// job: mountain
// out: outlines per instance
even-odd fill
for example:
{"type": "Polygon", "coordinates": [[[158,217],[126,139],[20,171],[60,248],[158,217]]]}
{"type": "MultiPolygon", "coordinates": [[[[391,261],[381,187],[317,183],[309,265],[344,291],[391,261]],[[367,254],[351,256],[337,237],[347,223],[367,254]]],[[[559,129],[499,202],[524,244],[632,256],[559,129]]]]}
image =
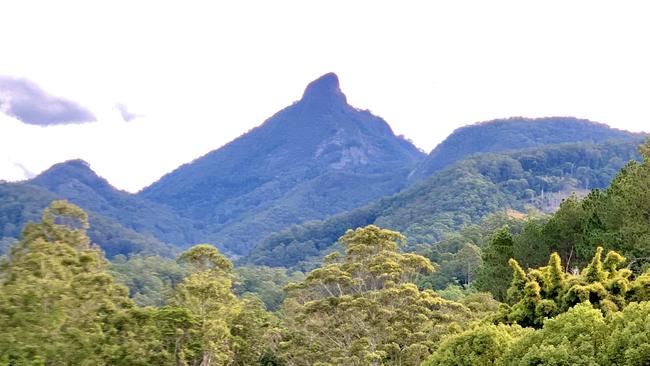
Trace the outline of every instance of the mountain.
{"type": "MultiPolygon", "coordinates": [[[[7,250],[20,234],[24,225],[29,222],[40,222],[42,210],[55,200],[65,198],[42,187],[27,182],[11,183],[1,182],[0,187],[0,255],[7,250]]],[[[119,254],[143,253],[173,256],[176,252],[175,248],[151,236],[124,226],[112,218],[86,209],[89,216],[90,227],[88,233],[92,241],[100,246],[106,253],[109,258],[119,254]]]]}
{"type": "Polygon", "coordinates": [[[82,160],[72,160],[57,164],[25,183],[46,189],[60,199],[65,199],[81,207],[87,211],[96,213],[111,219],[128,229],[147,235],[151,235],[161,241],[178,246],[194,243],[197,235],[192,222],[179,216],[166,206],[149,201],[132,194],[117,189],[104,179],[100,177],[91,169],[89,164],[82,160]]]}
{"type": "Polygon", "coordinates": [[[644,135],[611,128],[607,125],[573,117],[553,117],[530,119],[532,118],[515,117],[504,119],[500,119],[468,125],[457,129],[433,150],[420,165],[410,179],[416,180],[428,177],[435,172],[469,156],[478,153],[503,152],[561,143],[583,141],[599,142],[614,139],[624,139],[644,135]]]}
{"type": "MultiPolygon", "coordinates": [[[[458,129],[427,156],[405,139],[395,135],[383,119],[349,105],[335,74],[329,73],[309,83],[301,99],[272,116],[261,125],[222,147],[178,168],[135,195],[116,189],[92,171],[87,163],[77,159],[57,164],[33,179],[22,183],[3,184],[0,200],[0,247],[16,236],[25,220],[38,218],[40,211],[54,199],[67,199],[89,212],[92,221],[101,225],[90,235],[112,255],[130,252],[165,250],[201,242],[214,243],[229,255],[241,256],[260,243],[263,251],[276,245],[270,235],[302,223],[303,227],[313,227],[312,221],[330,218],[336,233],[366,223],[381,223],[389,217],[399,217],[387,223],[410,220],[415,224],[406,232],[416,240],[433,240],[446,230],[453,229],[480,216],[478,203],[483,202],[485,211],[512,204],[511,192],[504,196],[500,183],[484,182],[484,176],[469,181],[478,184],[474,188],[465,185],[464,175],[454,182],[449,174],[436,189],[428,190],[422,181],[464,159],[478,154],[512,152],[518,149],[544,146],[557,143],[583,141],[596,143],[610,139],[634,139],[641,136],[585,120],[559,117],[537,119],[513,118],[480,123],[458,129]],[[377,200],[383,198],[380,202],[426,202],[430,207],[424,210],[390,203],[400,216],[391,215],[385,207],[376,212],[377,200]],[[464,201],[464,191],[473,189],[479,193],[476,203],[464,201]],[[112,235],[104,230],[109,227],[120,233],[112,235]],[[22,207],[22,199],[29,203],[22,207]]],[[[511,189],[532,190],[536,195],[542,192],[520,181],[507,183],[511,189]]],[[[556,180],[565,177],[556,171],[543,173],[556,180]]],[[[331,236],[323,241],[331,245],[331,236]]],[[[568,169],[565,165],[553,169],[568,169]]]]}
{"type": "Polygon", "coordinates": [[[339,80],[335,74],[329,73],[310,83],[299,101],[275,114],[261,125],[226,145],[176,169],[140,192],[138,196],[170,207],[181,216],[203,223],[206,235],[201,240],[213,242],[233,254],[244,254],[262,238],[271,233],[308,220],[319,219],[363,205],[380,197],[395,193],[405,186],[409,174],[424,157],[423,153],[406,140],[396,136],[386,122],[367,111],[357,109],[349,105],[339,86],[339,80]]]}
{"type": "Polygon", "coordinates": [[[585,192],[589,189],[606,187],[621,167],[632,159],[638,159],[637,146],[643,141],[644,137],[633,137],[626,140],[608,141],[600,143],[584,142],[552,145],[500,154],[480,154],[463,160],[392,196],[383,198],[364,207],[340,214],[323,221],[314,221],[295,226],[266,238],[241,261],[261,265],[309,268],[333,248],[337,240],[347,229],[374,224],[386,228],[399,231],[406,235],[411,246],[421,243],[435,243],[446,234],[478,221],[490,213],[510,209],[525,211],[530,208],[547,208],[550,212],[559,205],[560,200],[575,191],[585,192]]]}

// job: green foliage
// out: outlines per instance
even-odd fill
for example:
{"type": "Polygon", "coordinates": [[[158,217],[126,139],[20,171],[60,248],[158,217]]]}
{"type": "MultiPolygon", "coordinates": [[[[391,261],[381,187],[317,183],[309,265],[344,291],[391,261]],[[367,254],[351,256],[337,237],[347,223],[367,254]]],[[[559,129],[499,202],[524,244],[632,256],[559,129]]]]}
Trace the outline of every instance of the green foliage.
{"type": "MultiPolygon", "coordinates": [[[[484,267],[483,262],[484,251],[488,246],[491,239],[491,233],[505,225],[509,226],[512,232],[519,232],[526,221],[521,218],[526,216],[512,210],[506,210],[493,213],[487,216],[479,223],[468,226],[457,232],[446,234],[443,239],[432,245],[428,244],[418,244],[405,247],[404,251],[412,251],[430,259],[436,268],[436,272],[431,275],[422,276],[418,282],[418,287],[439,290],[455,284],[467,287],[479,287],[480,283],[479,270],[484,267]]],[[[510,274],[508,270],[507,274],[508,278],[510,274]]]]}
{"type": "Polygon", "coordinates": [[[209,244],[198,244],[185,251],[179,256],[177,261],[180,263],[185,263],[190,265],[194,271],[201,272],[227,273],[233,269],[233,265],[231,261],[221,254],[217,248],[209,244]]]}
{"type": "Polygon", "coordinates": [[[508,279],[512,276],[510,271],[507,266],[508,260],[514,256],[513,245],[513,240],[508,227],[506,226],[496,232],[493,236],[485,250],[482,259],[485,264],[479,271],[477,283],[477,287],[482,290],[491,292],[498,300],[505,301],[508,279]]]}
{"type": "MultiPolygon", "coordinates": [[[[606,187],[625,161],[636,158],[636,144],[641,140],[632,140],[623,142],[581,143],[547,146],[535,149],[501,154],[484,154],[463,160],[392,196],[384,198],[365,207],[335,216],[319,223],[313,222],[292,228],[266,238],[248,256],[248,262],[255,264],[303,268],[313,265],[314,258],[325,255],[335,249],[334,244],[347,228],[373,224],[403,232],[409,239],[408,248],[416,248],[418,244],[430,244],[440,241],[449,233],[478,223],[491,213],[513,209],[525,212],[532,207],[554,210],[560,197],[578,189],[606,187]]],[[[550,245],[551,237],[544,237],[544,243],[550,245]]],[[[548,252],[542,255],[542,260],[548,256],[548,252]]]]}
{"type": "Polygon", "coordinates": [[[421,274],[433,271],[433,267],[427,259],[415,254],[402,254],[397,251],[398,243],[406,240],[400,233],[369,226],[354,231],[350,230],[339,240],[345,249],[345,255],[334,254],[327,257],[323,266],[310,272],[303,282],[289,286],[289,297],[285,303],[285,340],[280,343],[282,354],[290,365],[305,364],[334,365],[391,365],[418,364],[429,355],[437,339],[467,320],[470,315],[464,306],[443,299],[430,290],[420,291],[412,282],[421,274]]]}
{"type": "Polygon", "coordinates": [[[43,213],[41,222],[27,225],[18,244],[12,247],[7,260],[0,269],[0,321],[4,333],[0,340],[0,359],[10,364],[25,364],[37,360],[47,365],[70,364],[86,365],[93,364],[104,364],[108,355],[102,345],[110,344],[115,325],[122,313],[133,306],[127,297],[127,289],[114,283],[112,278],[106,271],[107,264],[100,250],[91,245],[86,233],[88,225],[87,215],[78,207],[63,201],[54,201],[43,213]]]}
{"type": "Polygon", "coordinates": [[[650,164],[646,154],[650,141],[640,148],[644,160],[640,163],[633,161],[627,164],[618,174],[607,189],[593,191],[583,199],[572,196],[564,200],[555,214],[547,221],[530,222],[522,233],[514,238],[514,257],[525,266],[538,266],[542,264],[545,256],[553,252],[557,252],[565,265],[565,270],[586,265],[593,251],[600,245],[605,245],[607,249],[615,250],[631,260],[631,268],[638,272],[650,263],[650,228],[647,224],[650,207],[650,164]]]}
{"type": "Polygon", "coordinates": [[[206,364],[225,365],[232,356],[229,322],[231,323],[237,312],[237,300],[231,289],[232,285],[230,271],[233,265],[229,260],[219,253],[218,249],[207,244],[200,244],[189,249],[179,256],[179,262],[184,262],[190,265],[193,273],[188,276],[176,287],[175,294],[172,300],[173,305],[187,310],[195,320],[193,336],[189,339],[179,338],[180,346],[177,355],[186,363],[194,364],[199,363],[206,364]],[[201,350],[195,353],[196,348],[201,350]]]}
{"type": "MultiPolygon", "coordinates": [[[[24,225],[30,222],[34,222],[40,219],[40,213],[53,201],[60,199],[61,195],[55,194],[41,187],[28,183],[0,183],[0,238],[4,241],[8,241],[12,238],[18,238],[24,225]]],[[[88,230],[88,236],[101,247],[109,258],[120,254],[140,253],[153,255],[154,254],[171,257],[175,254],[175,249],[149,235],[134,231],[140,226],[124,226],[115,219],[89,210],[88,214],[90,226],[88,230]]],[[[4,251],[0,246],[0,254],[4,251]]],[[[97,198],[101,203],[104,199],[97,198]]],[[[149,216],[153,221],[156,217],[149,216]]]]}
{"type": "Polygon", "coordinates": [[[619,268],[626,260],[616,252],[610,251],[603,262],[602,257],[602,248],[598,247],[590,264],[578,274],[564,273],[560,257],[556,252],[552,254],[547,266],[536,269],[530,269],[525,273],[514,258],[509,261],[514,270],[513,280],[508,290],[509,300],[512,306],[503,305],[497,319],[504,322],[515,323],[523,326],[540,327],[544,324],[544,320],[555,316],[566,311],[575,305],[586,302],[591,304],[606,314],[622,310],[630,300],[649,301],[650,297],[642,297],[648,294],[642,290],[647,285],[646,279],[642,276],[634,280],[630,279],[632,272],[626,268],[619,268]],[[638,289],[635,293],[632,289],[638,289]]]}
{"type": "Polygon", "coordinates": [[[582,365],[588,366],[598,365],[598,353],[604,346],[608,330],[602,312],[592,308],[590,304],[583,303],[552,319],[547,320],[544,324],[542,329],[525,334],[511,345],[497,364],[502,365],[582,365]]]}
{"type": "Polygon", "coordinates": [[[264,356],[274,355],[270,347],[272,335],[278,332],[276,318],[266,311],[262,302],[256,297],[237,298],[232,290],[232,263],[220,253],[218,249],[208,244],[200,244],[192,247],[178,257],[178,262],[186,264],[189,268],[190,274],[175,287],[169,306],[161,309],[158,317],[163,323],[167,341],[166,347],[173,356],[177,364],[186,365],[253,365],[264,356]]]}
{"type": "Polygon", "coordinates": [[[459,334],[453,335],[443,339],[439,346],[433,354],[422,366],[456,366],[497,365],[499,360],[513,342],[524,335],[528,334],[530,330],[515,326],[485,324],[476,326],[459,334]]]}
{"type": "Polygon", "coordinates": [[[54,201],[43,213],[41,222],[27,224],[20,241],[12,247],[6,259],[0,263],[0,319],[3,335],[0,339],[0,365],[203,365],[251,365],[262,359],[274,360],[273,334],[278,334],[278,320],[266,311],[261,301],[253,296],[239,300],[232,292],[232,263],[211,246],[205,244],[194,246],[180,256],[179,261],[187,264],[187,270],[160,257],[134,256],[130,258],[117,257],[111,268],[124,283],[135,286],[131,293],[138,302],[162,306],[170,296],[169,304],[161,308],[137,307],[128,297],[127,289],[115,283],[100,249],[92,244],[86,234],[89,225],[86,213],[77,206],[64,201],[54,201]]]}
{"type": "Polygon", "coordinates": [[[544,145],[581,141],[601,142],[607,140],[629,138],[634,135],[626,131],[611,129],[606,125],[569,117],[554,117],[533,119],[518,117],[506,119],[501,119],[479,123],[462,127],[456,130],[432,151],[426,159],[422,162],[414,176],[420,178],[426,177],[470,155],[480,153],[491,153],[538,147],[544,145]]]}
{"type": "Polygon", "coordinates": [[[232,365],[239,366],[246,366],[258,364],[271,366],[280,364],[279,360],[275,357],[274,343],[277,336],[281,331],[279,327],[279,320],[270,313],[266,311],[263,303],[257,297],[251,296],[247,296],[240,303],[239,310],[233,319],[230,328],[232,340],[232,348],[233,352],[232,365]]]}
{"type": "Polygon", "coordinates": [[[481,324],[463,332],[449,336],[442,341],[432,356],[422,366],[445,365],[522,365],[603,365],[636,366],[647,365],[650,360],[650,349],[649,345],[650,329],[647,320],[650,316],[650,302],[646,302],[630,303],[624,310],[610,313],[606,318],[602,312],[594,308],[588,303],[582,303],[555,317],[545,321],[541,329],[522,328],[518,326],[481,324]]]}
{"type": "Polygon", "coordinates": [[[122,284],[129,288],[129,295],[139,306],[163,306],[167,304],[167,300],[172,294],[174,287],[181,282],[187,271],[175,261],[159,256],[153,256],[135,255],[128,258],[120,255],[111,260],[109,269],[117,282],[122,284]]]}
{"type": "Polygon", "coordinates": [[[609,335],[602,348],[601,364],[617,365],[624,366],[638,366],[650,364],[650,324],[647,319],[650,319],[650,302],[646,301],[638,303],[631,303],[621,312],[611,314],[607,319],[609,324],[608,335],[609,335]]]}
{"type": "Polygon", "coordinates": [[[241,297],[249,295],[253,295],[262,300],[266,308],[270,311],[275,311],[279,310],[285,298],[285,294],[284,287],[291,282],[299,282],[304,280],[305,275],[301,272],[292,272],[283,268],[274,268],[262,266],[244,266],[234,268],[235,280],[233,290],[235,294],[241,297]]]}

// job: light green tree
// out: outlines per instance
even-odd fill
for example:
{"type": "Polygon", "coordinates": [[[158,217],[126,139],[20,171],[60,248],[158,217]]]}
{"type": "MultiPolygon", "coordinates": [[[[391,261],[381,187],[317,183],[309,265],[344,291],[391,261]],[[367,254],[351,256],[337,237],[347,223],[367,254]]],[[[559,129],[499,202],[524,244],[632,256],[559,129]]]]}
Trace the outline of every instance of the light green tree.
{"type": "Polygon", "coordinates": [[[603,345],[599,364],[606,365],[635,366],[650,365],[650,321],[650,302],[645,301],[638,303],[630,303],[623,311],[610,314],[607,320],[609,325],[607,341],[603,345]]]}
{"type": "Polygon", "coordinates": [[[498,361],[508,349],[510,345],[519,338],[533,331],[530,329],[522,328],[518,326],[483,324],[474,327],[461,333],[449,336],[442,341],[433,354],[422,366],[465,366],[486,365],[484,366],[497,365],[498,361]]]}
{"type": "Polygon", "coordinates": [[[11,249],[7,259],[0,269],[0,322],[2,329],[0,340],[0,362],[12,365],[34,364],[53,365],[104,365],[116,318],[133,306],[124,287],[116,284],[106,270],[107,263],[100,249],[92,245],[86,234],[88,227],[88,217],[80,208],[65,201],[54,201],[43,213],[41,223],[28,223],[23,232],[22,239],[11,249]]]}
{"type": "Polygon", "coordinates": [[[334,253],[326,257],[323,266],[309,273],[303,282],[288,286],[289,296],[284,306],[286,331],[280,346],[288,365],[417,365],[428,357],[440,337],[461,322],[471,318],[465,306],[442,299],[431,290],[420,291],[413,283],[422,274],[430,273],[434,269],[429,260],[419,255],[399,253],[398,243],[406,240],[400,233],[371,226],[348,231],[340,240],[346,254],[334,253]]]}
{"type": "Polygon", "coordinates": [[[635,279],[631,278],[632,272],[626,268],[620,268],[626,259],[614,251],[609,251],[603,262],[602,257],[603,248],[598,247],[590,264],[579,273],[565,273],[558,253],[552,253],[547,266],[529,270],[525,272],[514,259],[509,260],[513,271],[513,279],[507,293],[511,306],[503,304],[497,317],[498,321],[514,323],[524,326],[541,327],[545,319],[553,317],[581,303],[588,302],[606,314],[622,310],[630,300],[639,301],[650,301],[647,277],[642,275],[635,279]]]}
{"type": "Polygon", "coordinates": [[[601,311],[595,309],[588,303],[582,303],[570,309],[566,312],[546,321],[541,329],[524,335],[512,344],[499,360],[497,365],[527,366],[532,365],[575,365],[594,366],[598,365],[598,354],[604,345],[607,337],[607,325],[601,311]]]}
{"type": "Polygon", "coordinates": [[[189,266],[192,273],[178,285],[171,305],[187,310],[193,319],[192,325],[196,327],[191,333],[191,337],[187,337],[188,332],[179,332],[179,341],[185,343],[176,350],[177,357],[181,360],[181,365],[188,364],[196,364],[201,366],[226,365],[233,356],[231,345],[230,323],[239,310],[239,304],[231,289],[232,285],[232,263],[213,246],[208,244],[198,244],[180,255],[178,261],[189,266]],[[198,344],[200,352],[194,351],[198,344]]]}

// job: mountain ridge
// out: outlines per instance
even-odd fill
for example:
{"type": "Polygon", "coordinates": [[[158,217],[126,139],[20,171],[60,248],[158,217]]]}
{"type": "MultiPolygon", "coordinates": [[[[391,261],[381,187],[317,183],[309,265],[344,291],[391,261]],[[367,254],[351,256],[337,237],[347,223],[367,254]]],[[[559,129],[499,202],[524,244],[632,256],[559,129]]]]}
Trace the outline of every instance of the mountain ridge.
{"type": "Polygon", "coordinates": [[[306,222],[268,236],[243,259],[242,263],[259,265],[291,267],[295,269],[311,269],[317,260],[335,248],[336,242],[347,230],[372,224],[401,232],[409,238],[409,245],[431,244],[441,239],[445,233],[449,233],[476,222],[486,215],[501,210],[512,209],[525,210],[527,204],[543,205],[548,198],[559,201],[558,193],[565,192],[565,196],[575,189],[605,188],[618,171],[631,159],[638,159],[637,146],[643,142],[643,137],[634,136],[624,140],[609,140],[597,144],[590,141],[549,145],[505,153],[489,153],[473,155],[435,173],[429,177],[391,196],[386,196],[365,206],[335,215],[325,220],[306,222]]]}
{"type": "Polygon", "coordinates": [[[411,177],[412,181],[423,179],[435,172],[473,154],[490,152],[497,153],[566,142],[585,141],[599,142],[611,139],[627,138],[637,136],[648,136],[644,133],[636,133],[611,127],[605,124],[575,117],[544,117],[540,118],[511,117],[473,123],[457,128],[448,137],[435,147],[421,163],[411,177]]]}
{"type": "Polygon", "coordinates": [[[195,241],[192,222],[175,214],[167,207],[118,189],[111,185],[105,178],[101,177],[92,169],[90,164],[80,159],[73,159],[54,165],[40,174],[23,183],[43,188],[61,198],[65,198],[89,211],[102,214],[118,222],[126,228],[154,237],[161,241],[177,246],[187,245],[195,241]]]}
{"type": "MultiPolygon", "coordinates": [[[[304,90],[301,99],[277,112],[257,127],[223,146],[180,166],[136,194],[119,190],[94,172],[88,162],[78,159],[56,164],[36,177],[22,183],[49,193],[33,193],[42,201],[46,197],[68,200],[124,229],[150,236],[160,243],[180,247],[199,242],[212,242],[231,256],[244,255],[271,235],[312,220],[321,220],[365,207],[416,186],[433,174],[469,157],[489,153],[501,153],[562,142],[597,141],[614,138],[632,139],[647,135],[614,129],[606,125],[572,117],[551,117],[534,119],[519,117],[481,122],[457,129],[427,156],[403,137],[395,135],[389,124],[381,118],[349,105],[335,73],[328,73],[310,82],[304,90]]],[[[18,186],[6,186],[8,195],[18,186]]],[[[15,233],[10,222],[6,233],[15,233]]],[[[367,216],[354,222],[369,221],[367,216]]],[[[511,182],[514,186],[523,182],[511,182]]]]}
{"type": "Polygon", "coordinates": [[[279,111],[259,126],[227,144],[171,172],[137,194],[141,197],[167,205],[180,215],[195,220],[209,222],[207,231],[215,234],[205,238],[217,242],[225,242],[224,247],[231,250],[238,245],[250,246],[261,236],[240,224],[247,223],[267,233],[300,221],[322,218],[388,194],[396,192],[404,186],[406,177],[419,161],[424,158],[424,154],[409,142],[395,135],[386,121],[367,112],[350,106],[339,86],[338,77],[331,72],[309,83],[299,101],[279,111]],[[371,189],[359,188],[373,183],[371,189]],[[341,187],[333,192],[332,187],[341,187]]]}

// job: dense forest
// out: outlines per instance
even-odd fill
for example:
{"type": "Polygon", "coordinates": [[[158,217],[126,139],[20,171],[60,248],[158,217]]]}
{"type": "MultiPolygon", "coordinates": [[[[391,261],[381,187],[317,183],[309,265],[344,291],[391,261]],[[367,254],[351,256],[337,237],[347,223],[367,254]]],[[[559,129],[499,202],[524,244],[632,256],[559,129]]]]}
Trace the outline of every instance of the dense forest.
{"type": "Polygon", "coordinates": [[[198,244],[181,251],[174,260],[145,253],[113,256],[110,262],[88,236],[92,228],[88,213],[68,201],[56,200],[43,210],[39,219],[24,226],[18,240],[3,240],[8,252],[0,262],[0,365],[319,365],[646,365],[650,363],[650,206],[650,140],[635,155],[628,142],[562,145],[504,154],[478,156],[462,161],[404,192],[376,204],[386,208],[369,223],[362,216],[373,216],[373,206],[347,214],[359,217],[349,225],[326,255],[313,262],[307,274],[282,268],[236,266],[212,244],[198,244]],[[424,209],[437,196],[442,203],[429,214],[445,228],[420,237],[410,221],[426,215],[424,209]],[[568,188],[589,191],[563,199],[557,209],[539,210],[547,204],[541,196],[568,188]],[[430,195],[422,193],[434,185],[449,189],[448,195],[468,202],[445,199],[441,189],[430,195]],[[458,205],[461,211],[444,217],[445,201],[458,205]]]}
{"type": "Polygon", "coordinates": [[[597,144],[585,142],[554,145],[502,154],[482,154],[463,160],[392,196],[383,198],[367,206],[341,214],[320,222],[308,222],[271,235],[253,249],[246,259],[249,263],[309,269],[324,255],[331,251],[338,238],[349,228],[372,224],[402,232],[409,238],[409,246],[436,243],[446,235],[473,224],[477,224],[489,214],[509,209],[525,212],[529,210],[552,211],[559,205],[561,198],[575,191],[585,192],[589,189],[606,187],[620,169],[631,159],[638,159],[637,146],[642,140],[634,139],[626,141],[610,141],[597,144]]]}
{"type": "Polygon", "coordinates": [[[582,141],[596,143],[614,139],[626,139],[635,135],[627,131],[613,129],[606,125],[587,120],[570,117],[524,118],[519,116],[482,122],[462,127],[456,130],[433,150],[419,165],[416,171],[411,175],[411,179],[419,179],[428,177],[435,172],[444,168],[471,155],[483,153],[498,153],[555,144],[582,141]]]}

